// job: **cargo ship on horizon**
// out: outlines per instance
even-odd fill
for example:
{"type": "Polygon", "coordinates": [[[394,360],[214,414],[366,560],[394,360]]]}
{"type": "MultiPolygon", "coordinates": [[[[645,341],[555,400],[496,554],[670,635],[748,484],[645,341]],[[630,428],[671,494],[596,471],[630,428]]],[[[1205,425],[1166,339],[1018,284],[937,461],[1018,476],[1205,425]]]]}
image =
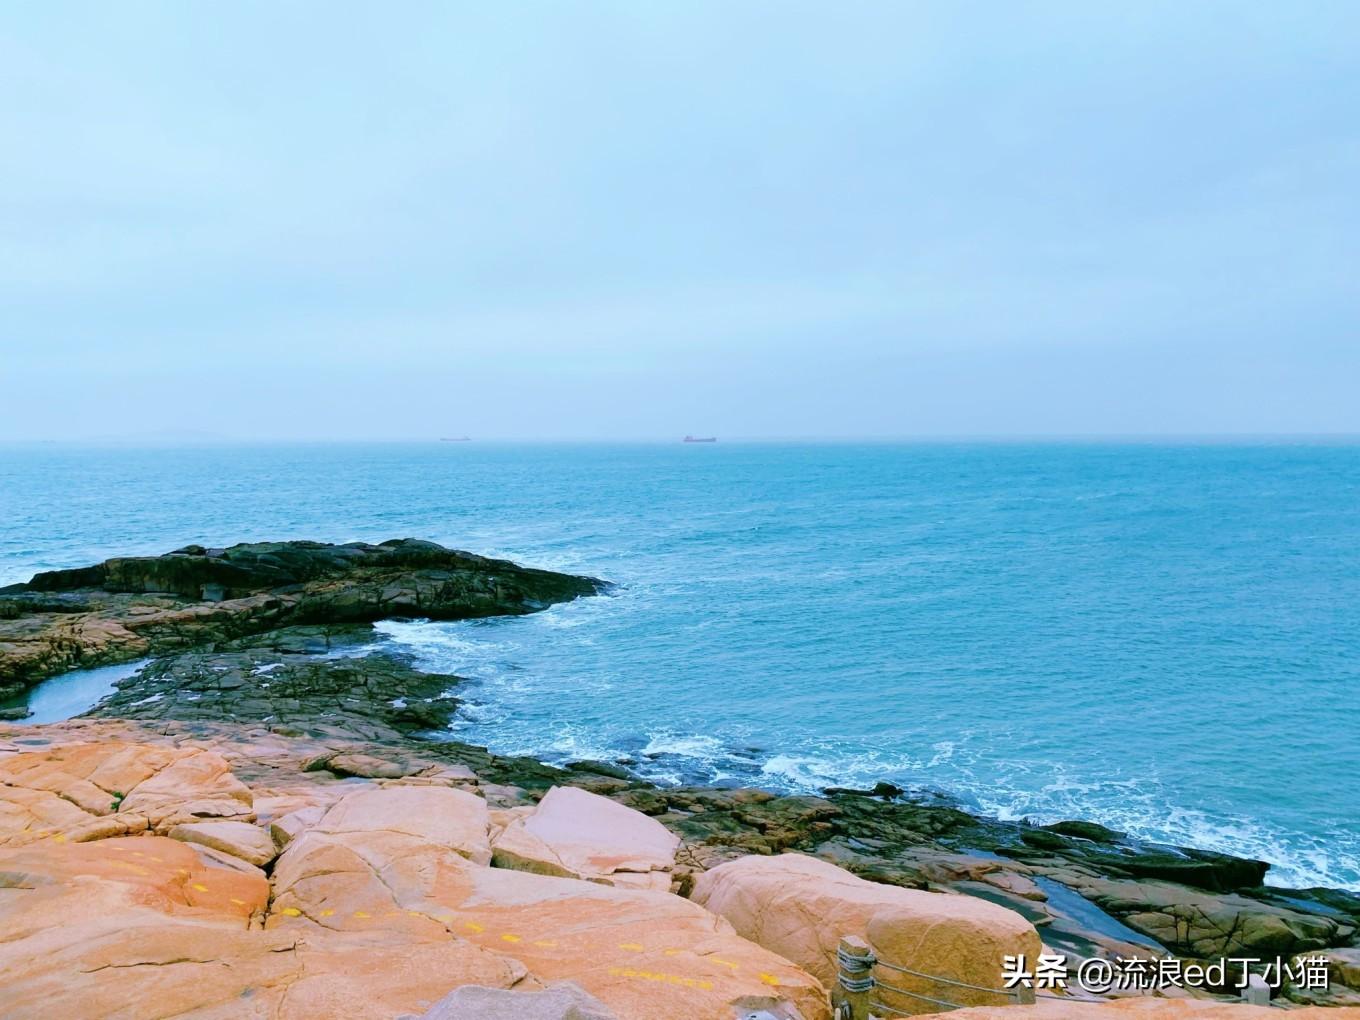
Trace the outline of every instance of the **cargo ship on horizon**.
{"type": "Polygon", "coordinates": [[[688,443],[717,443],[717,437],[698,437],[690,435],[686,435],[681,442],[688,443]]]}

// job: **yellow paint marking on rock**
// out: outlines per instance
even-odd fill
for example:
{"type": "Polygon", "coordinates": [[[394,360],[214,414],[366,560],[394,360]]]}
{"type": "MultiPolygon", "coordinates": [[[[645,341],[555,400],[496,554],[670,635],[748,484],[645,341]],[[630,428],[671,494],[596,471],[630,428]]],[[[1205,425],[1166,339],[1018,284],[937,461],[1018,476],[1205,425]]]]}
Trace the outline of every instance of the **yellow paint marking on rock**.
{"type": "Polygon", "coordinates": [[[279,912],[287,916],[294,917],[301,916],[302,912],[300,909],[293,907],[282,908],[279,912]]]}
{"type": "Polygon", "coordinates": [[[58,833],[52,837],[54,842],[59,843],[64,843],[67,838],[64,833],[58,833]]]}
{"type": "Polygon", "coordinates": [[[229,901],[234,904],[243,906],[246,905],[244,900],[238,898],[232,897],[229,901]]]}
{"type": "Polygon", "coordinates": [[[352,916],[356,918],[366,919],[371,917],[370,913],[363,911],[355,911],[352,916]]]}
{"type": "Polygon", "coordinates": [[[618,948],[633,951],[642,951],[644,947],[642,944],[634,942],[630,942],[626,943],[619,943],[618,948]]]}
{"type": "Polygon", "coordinates": [[[518,935],[506,933],[500,936],[501,940],[510,943],[517,943],[523,940],[518,935]]]}
{"type": "Polygon", "coordinates": [[[191,888],[198,891],[203,892],[209,891],[207,886],[200,883],[192,883],[191,888]]]}
{"type": "Polygon", "coordinates": [[[330,908],[320,911],[319,916],[323,917],[327,917],[331,916],[335,914],[335,910],[330,908]]]}
{"type": "Polygon", "coordinates": [[[709,957],[713,962],[727,967],[734,971],[738,969],[738,965],[731,961],[715,957],[709,957]]]}
{"type": "Polygon", "coordinates": [[[609,972],[610,976],[619,976],[704,990],[712,989],[712,983],[705,980],[685,977],[680,975],[627,968],[610,968],[609,972]]]}
{"type": "Polygon", "coordinates": [[[537,940],[533,942],[533,946],[548,948],[554,948],[557,946],[557,942],[552,940],[537,940]]]}
{"type": "Polygon", "coordinates": [[[776,977],[767,973],[759,973],[759,978],[763,983],[774,986],[778,986],[780,983],[776,977]]]}
{"type": "Polygon", "coordinates": [[[474,932],[480,933],[485,930],[483,926],[474,922],[464,922],[464,927],[474,932]]]}

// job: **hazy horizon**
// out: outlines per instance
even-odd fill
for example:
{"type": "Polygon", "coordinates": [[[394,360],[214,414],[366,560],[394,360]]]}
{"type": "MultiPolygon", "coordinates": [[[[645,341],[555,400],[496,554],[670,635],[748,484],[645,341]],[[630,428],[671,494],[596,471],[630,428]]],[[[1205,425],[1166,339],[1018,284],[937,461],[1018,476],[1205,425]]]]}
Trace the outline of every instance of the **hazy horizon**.
{"type": "Polygon", "coordinates": [[[1360,149],[1359,6],[1151,3],[1116,9],[1071,3],[689,4],[681,8],[589,2],[495,10],[476,5],[413,4],[382,11],[357,5],[56,4],[11,12],[0,45],[0,124],[9,139],[0,194],[0,442],[407,441],[465,434],[484,441],[677,440],[687,432],[746,441],[1349,438],[1360,431],[1360,149]]]}

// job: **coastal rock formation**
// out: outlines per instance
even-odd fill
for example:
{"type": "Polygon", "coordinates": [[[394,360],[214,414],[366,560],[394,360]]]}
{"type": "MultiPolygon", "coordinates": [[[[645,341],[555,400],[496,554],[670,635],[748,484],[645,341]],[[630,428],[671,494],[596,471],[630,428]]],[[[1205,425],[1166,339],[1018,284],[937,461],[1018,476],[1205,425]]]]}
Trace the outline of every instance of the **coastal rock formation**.
{"type": "MultiPolygon", "coordinates": [[[[747,856],[722,865],[698,877],[691,898],[727,919],[739,933],[805,968],[830,987],[837,980],[837,946],[842,936],[863,938],[880,961],[984,988],[998,988],[1005,956],[1038,957],[1042,944],[1033,926],[1013,912],[975,898],[887,887],[860,879],[831,864],[799,854],[784,854],[774,857],[747,856]]],[[[945,986],[881,966],[876,977],[882,982],[937,999],[947,990],[949,999],[964,1005],[1006,1002],[1009,996],[952,985],[945,986]]],[[[896,1010],[913,1013],[932,1010],[927,1002],[884,992],[885,1001],[896,1010]]]]}
{"type": "Polygon", "coordinates": [[[273,839],[259,826],[240,821],[226,820],[179,824],[169,831],[170,838],[205,847],[236,858],[260,868],[273,860],[277,852],[273,839]]]}
{"type": "MultiPolygon", "coordinates": [[[[561,768],[439,738],[457,707],[458,678],[420,672],[365,622],[392,611],[431,616],[525,611],[599,588],[597,581],[534,572],[413,542],[351,548],[289,543],[119,561],[0,592],[0,685],[76,661],[83,665],[150,653],[157,656],[84,718],[45,726],[0,723],[0,977],[18,1016],[176,1013],[236,1016],[244,1000],[259,1017],[418,1016],[465,984],[527,1009],[546,983],[574,980],[619,1020],[732,1016],[735,1009],[825,1018],[823,991],[804,965],[828,976],[823,934],[851,923],[827,904],[869,895],[882,917],[860,926],[890,961],[922,949],[892,941],[899,892],[968,919],[980,909],[1033,923],[1050,949],[1080,956],[1336,953],[1331,991],[1282,990],[1295,1004],[1360,1002],[1348,984],[1360,923],[1360,897],[1337,890],[1278,890],[1260,885],[1266,865],[1221,854],[1148,845],[1090,822],[1038,826],[979,818],[938,797],[907,798],[892,785],[789,797],[754,789],[654,788],[620,763],[580,762],[561,768]],[[770,945],[756,946],[702,906],[665,892],[670,886],[715,905],[723,875],[807,861],[764,888],[789,919],[778,951],[763,919],[729,908],[770,945]]],[[[1130,1008],[1047,1002],[1006,1015],[1117,1017],[1130,1008]]]]}
{"type": "Polygon", "coordinates": [[[527,568],[410,538],[377,544],[297,542],[243,544],[220,549],[189,546],[161,556],[117,558],[89,567],[36,574],[28,583],[0,589],[0,698],[23,690],[63,670],[118,662],[225,641],[294,624],[367,622],[396,617],[455,619],[534,612],[551,604],[601,592],[605,586],[598,580],[527,568]]]}
{"type": "Polygon", "coordinates": [[[80,842],[147,831],[164,833],[183,823],[197,822],[205,818],[254,819],[250,790],[233,776],[225,760],[212,752],[190,748],[150,747],[113,741],[99,744],[77,744],[0,759],[0,846],[16,846],[51,837],[61,842],[80,842]]]}
{"type": "Polygon", "coordinates": [[[619,1020],[604,1005],[572,982],[559,982],[539,992],[510,991],[473,986],[466,986],[456,989],[421,1016],[418,1020],[619,1020]]]}
{"type": "MultiPolygon", "coordinates": [[[[1195,1000],[1136,998],[1097,1003],[1077,1001],[1068,1002],[1048,1000],[1031,1005],[1004,1007],[976,1007],[950,1012],[950,1020],[1202,1020],[1271,1020],[1282,1015],[1280,1011],[1270,1007],[1195,1000]]],[[[1360,1010],[1348,1007],[1322,1009],[1305,1007],[1283,1014],[1291,1020],[1356,1020],[1360,1010]]]]}
{"type": "Polygon", "coordinates": [[[911,888],[956,890],[1007,906],[1040,927],[1048,944],[1078,955],[1147,953],[1148,942],[1194,960],[1235,954],[1273,960],[1330,946],[1349,946],[1360,931],[1360,896],[1334,890],[1276,890],[1258,885],[1264,865],[1218,854],[1142,845],[1117,834],[1109,846],[1024,825],[978,818],[946,804],[893,801],[845,791],[824,798],[775,796],[757,791],[649,790],[619,792],[619,798],[647,811],[685,837],[680,870],[699,872],[748,853],[770,854],[792,849],[827,859],[868,880],[911,888]],[[1140,877],[1183,853],[1197,885],[1140,877]]]}
{"type": "Polygon", "coordinates": [[[729,1020],[734,1002],[793,1002],[807,1019],[825,1015],[824,994],[817,982],[781,959],[736,936],[726,924],[690,902],[666,893],[610,888],[597,883],[484,867],[489,858],[487,808],[479,797],[453,789],[391,786],[364,790],[339,800],[314,826],[292,840],[275,865],[273,905],[268,930],[326,930],[359,933],[379,928],[426,940],[460,938],[521,962],[533,977],[547,982],[571,978],[625,1019],[729,1020]],[[658,985],[667,989],[658,1002],[658,985]]]}
{"type": "Polygon", "coordinates": [[[201,1015],[226,1017],[243,1015],[308,1020],[329,1016],[388,1017],[420,1012],[458,982],[507,988],[523,980],[523,970],[513,962],[460,941],[425,942],[388,932],[351,936],[321,932],[305,938],[258,928],[269,898],[265,876],[203,865],[188,845],[159,837],[110,839],[81,845],[36,845],[0,854],[5,896],[0,896],[0,977],[4,977],[4,1015],[14,1018],[201,1015]]]}
{"type": "Polygon", "coordinates": [[[498,867],[590,880],[607,884],[668,891],[679,839],[657,821],[606,798],[574,787],[554,786],[535,808],[514,809],[516,813],[493,838],[494,861],[498,867]]]}
{"type": "Polygon", "coordinates": [[[0,978],[6,990],[6,1016],[169,1015],[248,1002],[253,1015],[282,1018],[344,1015],[387,1018],[423,1012],[461,984],[532,991],[569,977],[604,1004],[618,1020],[729,1020],[737,1006],[790,1007],[806,1020],[826,1020],[825,992],[813,977],[735,934],[723,920],[674,895],[490,868],[489,811],[484,798],[445,783],[345,781],[312,772],[319,793],[259,791],[274,808],[315,800],[286,814],[292,831],[269,876],[249,862],[274,856],[263,828],[242,820],[185,821],[186,805],[216,810],[216,795],[245,791],[229,803],[249,808],[255,797],[212,751],[108,740],[94,743],[60,743],[0,757],[0,798],[13,848],[0,850],[0,978]],[[116,832],[78,844],[94,810],[119,814],[100,782],[129,785],[126,804],[152,786],[141,836],[116,832]],[[94,800],[58,825],[24,826],[33,792],[94,800]],[[148,834],[167,825],[173,839],[148,834]]]}

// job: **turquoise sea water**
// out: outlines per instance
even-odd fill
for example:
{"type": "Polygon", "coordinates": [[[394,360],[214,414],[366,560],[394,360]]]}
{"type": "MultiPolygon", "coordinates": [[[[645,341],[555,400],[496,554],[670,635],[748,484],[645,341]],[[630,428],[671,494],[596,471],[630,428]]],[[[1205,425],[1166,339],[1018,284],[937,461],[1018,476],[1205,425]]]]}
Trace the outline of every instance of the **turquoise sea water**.
{"type": "Polygon", "coordinates": [[[1091,818],[1140,835],[1269,859],[1276,884],[1360,886],[1360,446],[1345,443],[780,445],[723,443],[712,445],[338,445],[163,448],[0,446],[0,584],[122,553],[159,553],[184,544],[291,538],[379,540],[407,535],[618,582],[616,593],[528,617],[453,624],[394,622],[382,628],[429,667],[471,677],[458,737],[548,759],[629,757],[659,781],[738,782],[801,790],[882,780],[949,793],[971,807],[1002,817],[1091,818]]]}

